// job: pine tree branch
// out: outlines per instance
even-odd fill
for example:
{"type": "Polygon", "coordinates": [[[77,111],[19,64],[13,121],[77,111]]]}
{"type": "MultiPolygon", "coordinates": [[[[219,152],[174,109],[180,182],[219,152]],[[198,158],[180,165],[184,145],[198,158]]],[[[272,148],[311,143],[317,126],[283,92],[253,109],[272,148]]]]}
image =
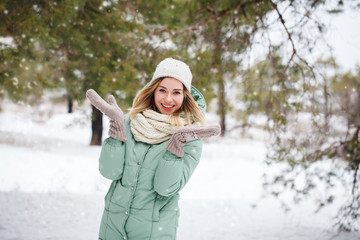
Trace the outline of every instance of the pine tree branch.
{"type": "Polygon", "coordinates": [[[271,0],[269,0],[269,1],[271,5],[277,13],[279,17],[280,21],[284,28],[287,34],[288,38],[291,43],[292,47],[292,54],[288,62],[284,71],[285,73],[288,68],[289,68],[290,64],[293,60],[294,56],[295,56],[297,51],[296,50],[294,42],[292,38],[292,36],[287,27],[285,21],[276,4],[271,0]]]}
{"type": "Polygon", "coordinates": [[[235,11],[236,10],[240,10],[243,14],[246,18],[247,17],[246,10],[245,12],[246,7],[260,3],[266,1],[264,0],[250,0],[243,3],[239,3],[238,5],[219,11],[214,10],[210,5],[206,6],[203,10],[198,11],[201,12],[207,11],[211,14],[209,18],[199,20],[199,21],[194,23],[187,27],[178,31],[169,31],[169,30],[165,28],[161,29],[157,29],[153,31],[153,35],[158,35],[162,33],[167,32],[174,36],[182,34],[186,32],[190,32],[199,29],[200,27],[225,16],[235,11]]]}
{"type": "Polygon", "coordinates": [[[294,41],[292,35],[289,30],[287,26],[283,16],[280,12],[276,3],[275,4],[272,0],[268,0],[273,8],[277,13],[279,17],[280,21],[284,28],[286,32],[288,38],[292,46],[292,54],[288,61],[286,66],[283,72],[286,72],[290,66],[290,64],[294,59],[295,56],[309,68],[312,75],[315,80],[316,76],[314,68],[314,67],[309,64],[305,59],[298,54],[296,49],[294,41]]]}

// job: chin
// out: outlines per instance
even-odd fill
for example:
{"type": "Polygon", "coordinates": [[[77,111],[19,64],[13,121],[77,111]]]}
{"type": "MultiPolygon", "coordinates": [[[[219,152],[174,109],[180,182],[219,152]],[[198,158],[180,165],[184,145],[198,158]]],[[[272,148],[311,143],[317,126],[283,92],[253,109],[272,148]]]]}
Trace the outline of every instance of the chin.
{"type": "Polygon", "coordinates": [[[175,112],[162,111],[161,113],[165,115],[171,115],[175,112]]]}

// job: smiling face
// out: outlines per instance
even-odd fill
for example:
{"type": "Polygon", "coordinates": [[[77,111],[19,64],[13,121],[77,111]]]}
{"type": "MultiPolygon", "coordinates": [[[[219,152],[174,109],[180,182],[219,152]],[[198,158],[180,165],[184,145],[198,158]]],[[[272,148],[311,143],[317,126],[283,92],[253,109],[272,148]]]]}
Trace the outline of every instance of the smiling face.
{"type": "Polygon", "coordinates": [[[154,94],[154,98],[155,104],[160,113],[163,114],[170,115],[177,111],[182,105],[184,99],[183,84],[178,80],[174,78],[167,77],[162,80],[156,89],[154,94]]]}

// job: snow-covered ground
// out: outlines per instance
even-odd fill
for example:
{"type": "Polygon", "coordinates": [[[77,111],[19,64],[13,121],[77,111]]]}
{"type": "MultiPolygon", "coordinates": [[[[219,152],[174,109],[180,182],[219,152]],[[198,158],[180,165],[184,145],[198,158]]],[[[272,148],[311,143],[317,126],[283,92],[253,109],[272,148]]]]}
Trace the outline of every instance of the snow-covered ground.
{"type": "MultiPolygon", "coordinates": [[[[89,146],[90,136],[89,108],[79,109],[72,115],[55,111],[50,114],[39,106],[35,108],[2,103],[3,111],[0,116],[0,240],[18,239],[22,240],[33,239],[39,240],[68,239],[96,239],[103,207],[103,200],[110,182],[99,175],[97,162],[101,147],[89,146]]],[[[315,208],[311,201],[293,207],[291,212],[285,213],[276,199],[270,198],[263,198],[262,181],[264,174],[272,171],[263,162],[266,152],[264,142],[258,138],[254,139],[234,138],[214,138],[205,143],[202,159],[192,178],[181,194],[180,208],[181,214],[178,232],[178,240],[246,239],[271,240],[281,239],[294,240],[306,239],[317,240],[333,239],[350,240],[360,239],[360,233],[338,233],[333,227],[333,218],[337,212],[335,204],[322,210],[318,214],[314,214],[315,208]]],[[[107,130],[105,126],[104,132],[105,138],[107,130]]]]}

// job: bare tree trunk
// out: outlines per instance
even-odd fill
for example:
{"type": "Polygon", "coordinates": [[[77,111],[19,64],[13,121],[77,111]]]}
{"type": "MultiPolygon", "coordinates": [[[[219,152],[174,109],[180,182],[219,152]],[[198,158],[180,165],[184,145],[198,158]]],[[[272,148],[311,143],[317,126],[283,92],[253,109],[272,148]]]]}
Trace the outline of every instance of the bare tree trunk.
{"type": "Polygon", "coordinates": [[[356,107],[354,107],[358,110],[356,110],[355,119],[355,124],[358,126],[360,126],[360,90],[358,90],[357,96],[356,107]]]}
{"type": "Polygon", "coordinates": [[[103,123],[102,119],[103,115],[100,111],[93,106],[92,107],[92,135],[90,145],[101,145],[102,143],[102,137],[103,123]]]}
{"type": "Polygon", "coordinates": [[[215,66],[216,66],[218,78],[218,88],[219,93],[218,100],[218,113],[220,117],[221,134],[219,135],[223,136],[225,135],[226,127],[226,120],[227,106],[225,94],[225,87],[223,71],[222,66],[222,59],[221,61],[222,53],[222,39],[221,32],[218,28],[217,25],[213,30],[215,42],[214,61],[215,66]]]}
{"type": "Polygon", "coordinates": [[[221,133],[221,137],[225,135],[226,127],[226,105],[225,90],[224,81],[225,80],[221,79],[219,81],[219,99],[218,104],[219,102],[219,108],[218,110],[220,118],[221,133]]]}
{"type": "Polygon", "coordinates": [[[73,101],[71,96],[69,94],[67,98],[68,102],[68,113],[72,113],[73,111],[73,101]]]}
{"type": "Polygon", "coordinates": [[[328,94],[327,78],[324,78],[324,98],[325,102],[324,103],[324,117],[325,123],[324,128],[326,132],[329,130],[329,126],[328,125],[330,113],[329,108],[329,103],[328,98],[329,92],[328,94]]]}

